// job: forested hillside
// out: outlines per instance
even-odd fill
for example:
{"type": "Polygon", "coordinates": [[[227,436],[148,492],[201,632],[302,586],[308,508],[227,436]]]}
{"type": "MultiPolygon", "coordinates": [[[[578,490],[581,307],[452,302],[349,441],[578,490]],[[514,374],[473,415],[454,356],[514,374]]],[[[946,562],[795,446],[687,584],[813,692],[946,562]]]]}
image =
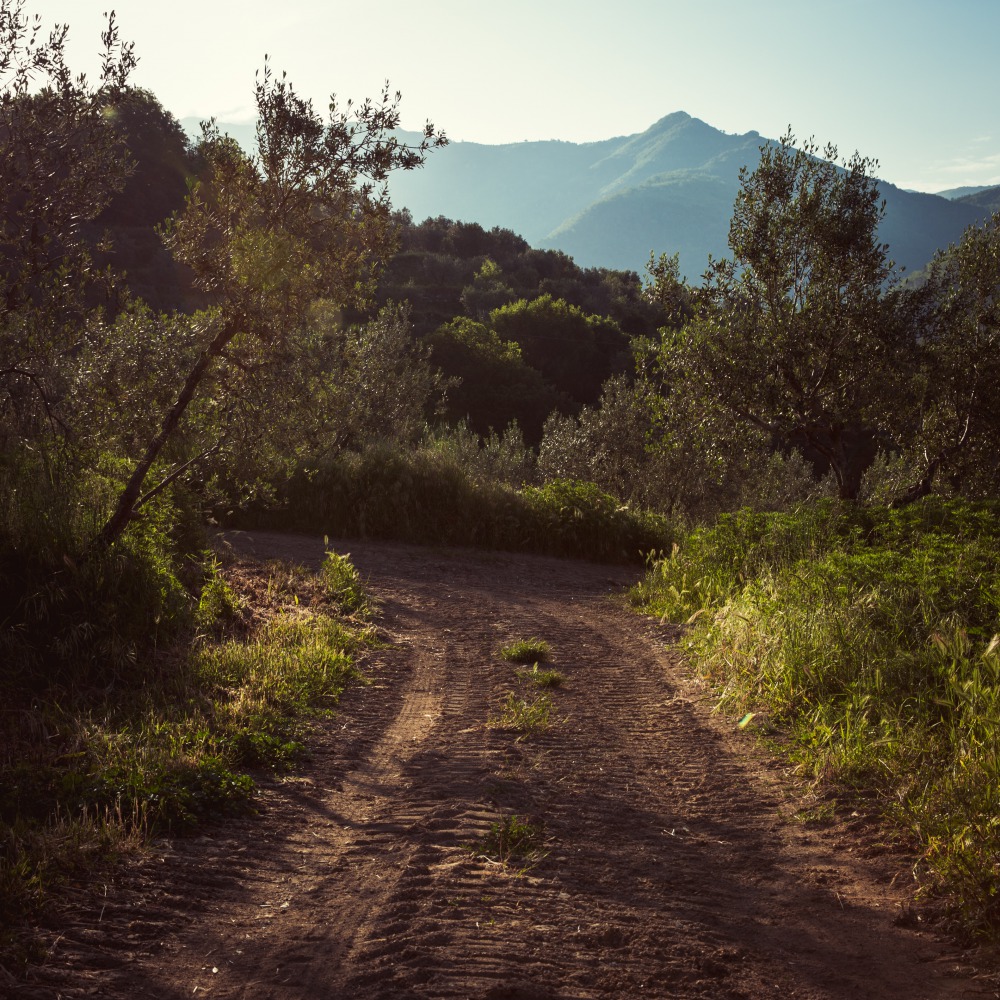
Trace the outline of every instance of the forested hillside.
{"type": "Polygon", "coordinates": [[[993,213],[1000,211],[1000,187],[990,187],[963,196],[956,199],[963,204],[968,205],[993,213]]]}
{"type": "MultiPolygon", "coordinates": [[[[970,937],[996,935],[1000,876],[1000,808],[995,695],[1000,648],[996,506],[1000,496],[1000,214],[983,221],[982,207],[886,190],[872,160],[794,138],[727,137],[686,116],[671,116],[640,137],[489,159],[473,172],[483,189],[517,188],[525,161],[536,183],[530,208],[553,226],[580,196],[606,198],[573,225],[610,248],[622,204],[648,227],[643,272],[584,266],[561,250],[534,248],[514,229],[393,210],[408,199],[399,181],[447,155],[442,133],[401,134],[398,93],[321,113],[266,63],[255,84],[258,147],[251,153],[210,123],[193,144],[153,95],[130,87],[136,57],[109,18],[101,77],[91,84],[69,69],[60,37],[38,40],[18,6],[0,0],[0,64],[11,68],[0,93],[0,282],[0,798],[0,918],[15,929],[45,910],[48,889],[127,843],[248,807],[254,767],[287,768],[302,751],[307,719],[327,709],[352,673],[351,656],[375,639],[362,583],[347,558],[330,552],[317,577],[292,569],[250,585],[267,615],[241,604],[211,550],[208,528],[242,526],[529,552],[651,566],[637,603],[687,623],[690,661],[744,713],[783,725],[790,752],[834,800],[868,803],[875,817],[910,837],[925,891],[947,901],[953,928],[970,937]],[[700,282],[689,281],[651,191],[718,252],[700,282]],[[894,253],[919,254],[928,221],[953,244],[933,256],[920,282],[900,282],[894,253]],[[699,200],[729,209],[721,229],[698,221],[699,200]]],[[[23,964],[35,954],[18,929],[0,941],[23,964]]]]}

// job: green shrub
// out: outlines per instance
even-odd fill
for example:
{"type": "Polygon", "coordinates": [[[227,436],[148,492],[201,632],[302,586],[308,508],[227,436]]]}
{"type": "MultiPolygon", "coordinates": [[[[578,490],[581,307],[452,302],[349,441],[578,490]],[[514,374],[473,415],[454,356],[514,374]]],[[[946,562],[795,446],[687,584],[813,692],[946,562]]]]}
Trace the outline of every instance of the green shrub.
{"type": "Polygon", "coordinates": [[[317,586],[309,574],[282,567],[282,586],[267,589],[282,609],[263,624],[241,615],[241,602],[214,561],[186,563],[177,553],[169,530],[177,525],[169,498],[163,496],[106,556],[64,560],[64,571],[45,564],[27,529],[17,531],[14,517],[5,521],[6,554],[26,555],[13,609],[21,615],[21,627],[0,635],[4,650],[0,679],[7,703],[18,710],[0,714],[0,919],[12,933],[0,932],[0,963],[25,952],[24,920],[39,913],[67,878],[86,874],[101,859],[158,831],[185,832],[202,823],[252,808],[254,785],[249,768],[289,768],[303,752],[312,720],[330,710],[354,672],[353,654],[371,639],[371,628],[332,618],[324,589],[341,605],[363,599],[356,572],[345,557],[336,557],[317,586]],[[202,590],[192,593],[180,584],[181,573],[202,590]],[[46,572],[56,580],[44,589],[46,572]]]}
{"type": "Polygon", "coordinates": [[[370,601],[361,582],[359,573],[349,560],[349,556],[327,551],[320,572],[326,592],[335,602],[341,611],[365,617],[371,612],[370,601]]]}
{"type": "Polygon", "coordinates": [[[667,520],[649,512],[633,510],[593,484],[572,480],[553,480],[540,487],[526,487],[522,494],[533,514],[534,545],[540,550],[557,555],[572,556],[610,562],[639,562],[649,551],[666,549],[673,540],[667,520]]]}
{"type": "Polygon", "coordinates": [[[683,640],[701,670],[715,681],[723,703],[739,713],[762,712],[792,735],[795,757],[806,772],[872,799],[888,817],[906,825],[923,845],[926,883],[949,896],[966,930],[997,933],[1000,889],[1000,770],[996,755],[1000,732],[1000,529],[997,507],[931,499],[896,512],[820,504],[789,515],[736,514],[693,534],[654,566],[632,597],[645,610],[693,624],[683,640]]]}
{"type": "Polygon", "coordinates": [[[252,506],[236,516],[235,523],[245,527],[263,527],[316,532],[338,537],[369,537],[401,540],[421,544],[464,546],[532,552],[612,562],[641,562],[647,551],[668,548],[674,536],[666,519],[624,506],[592,484],[558,480],[542,486],[517,489],[505,483],[478,477],[460,464],[454,451],[429,446],[405,451],[396,446],[376,446],[359,453],[341,452],[313,468],[301,470],[281,489],[278,504],[252,506]]]}
{"type": "Polygon", "coordinates": [[[199,537],[189,524],[190,514],[175,492],[165,491],[148,504],[117,545],[101,553],[87,551],[119,483],[114,469],[84,475],[47,467],[32,458],[15,463],[9,455],[0,475],[0,619],[6,625],[0,632],[0,688],[37,687],[54,681],[72,685],[107,685],[129,674],[141,654],[172,639],[191,626],[197,602],[181,581],[186,561],[197,556],[179,548],[175,535],[189,541],[199,537]]]}

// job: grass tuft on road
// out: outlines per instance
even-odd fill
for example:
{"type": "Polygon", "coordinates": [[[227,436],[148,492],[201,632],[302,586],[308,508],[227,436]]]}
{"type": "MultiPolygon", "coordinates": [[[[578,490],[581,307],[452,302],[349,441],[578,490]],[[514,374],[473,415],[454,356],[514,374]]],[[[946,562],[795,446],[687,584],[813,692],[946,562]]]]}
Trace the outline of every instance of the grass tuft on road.
{"type": "Polygon", "coordinates": [[[519,680],[526,682],[543,689],[560,687],[565,679],[561,673],[554,669],[540,670],[536,662],[531,669],[523,668],[518,668],[515,673],[519,680]]]}
{"type": "Polygon", "coordinates": [[[479,844],[471,848],[475,854],[488,860],[505,865],[528,861],[538,861],[543,853],[544,837],[544,826],[512,813],[491,824],[489,831],[479,844]]]}
{"type": "Polygon", "coordinates": [[[514,640],[501,647],[499,653],[502,658],[509,662],[529,664],[545,662],[550,656],[550,645],[544,640],[532,637],[530,638],[514,640]]]}
{"type": "Polygon", "coordinates": [[[523,697],[510,690],[501,706],[499,712],[488,719],[487,724],[489,728],[501,731],[512,731],[526,735],[547,730],[551,726],[552,698],[546,693],[535,696],[523,697]]]}

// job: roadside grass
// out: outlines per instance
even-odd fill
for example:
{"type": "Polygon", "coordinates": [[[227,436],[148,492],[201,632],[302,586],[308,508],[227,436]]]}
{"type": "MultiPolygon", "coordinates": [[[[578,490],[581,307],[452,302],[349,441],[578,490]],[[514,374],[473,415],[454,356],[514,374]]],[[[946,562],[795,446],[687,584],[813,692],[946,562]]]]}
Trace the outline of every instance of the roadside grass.
{"type": "Polygon", "coordinates": [[[502,646],[499,651],[501,658],[510,662],[527,664],[545,662],[550,654],[549,644],[544,640],[536,638],[528,638],[513,641],[502,646]]]}
{"type": "MultiPolygon", "coordinates": [[[[320,573],[327,595],[334,600],[342,613],[359,616],[365,618],[370,616],[374,609],[356,568],[351,564],[349,554],[339,554],[328,550],[322,564],[320,573]]],[[[328,538],[323,540],[328,544],[328,538]]]]}
{"type": "Polygon", "coordinates": [[[2,640],[0,736],[0,968],[14,972],[44,957],[29,927],[57,902],[65,887],[87,879],[162,833],[183,834],[219,818],[253,811],[255,786],[251,771],[286,771],[302,756],[311,725],[331,711],[345,685],[357,675],[356,654],[376,638],[366,618],[371,605],[346,557],[329,555],[320,574],[274,563],[251,611],[242,598],[239,566],[224,570],[213,556],[178,553],[167,527],[177,519],[165,500],[101,562],[65,560],[53,588],[36,587],[30,573],[43,580],[45,566],[35,570],[27,557],[19,588],[29,599],[7,606],[7,615],[20,614],[23,624],[2,640]],[[148,641],[140,641],[139,621],[144,621],[148,641]]]}
{"type": "Polygon", "coordinates": [[[689,625],[682,640],[697,669],[714,683],[722,707],[740,717],[756,711],[788,736],[787,750],[801,772],[845,801],[865,801],[887,821],[906,831],[919,850],[920,896],[944,906],[953,930],[969,938],[1000,938],[1000,618],[1000,507],[930,499],[895,512],[823,502],[790,514],[740,513],[722,518],[716,526],[695,531],[665,558],[654,562],[631,598],[640,610],[689,625]]]}

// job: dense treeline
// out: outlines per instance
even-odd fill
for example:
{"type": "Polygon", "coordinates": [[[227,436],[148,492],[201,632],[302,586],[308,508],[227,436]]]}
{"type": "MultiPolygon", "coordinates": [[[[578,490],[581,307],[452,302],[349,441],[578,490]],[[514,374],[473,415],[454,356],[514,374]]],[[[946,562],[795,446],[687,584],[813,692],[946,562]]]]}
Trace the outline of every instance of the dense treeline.
{"type": "Polygon", "coordinates": [[[521,299],[532,299],[545,295],[564,301],[586,313],[608,317],[630,335],[651,335],[666,319],[657,303],[646,297],[640,277],[633,272],[596,268],[581,268],[560,251],[533,249],[517,234],[499,227],[486,232],[479,224],[458,222],[439,217],[416,224],[405,210],[395,215],[400,227],[398,251],[388,263],[379,284],[379,301],[407,299],[413,306],[414,333],[421,336],[461,314],[482,321],[494,309],[521,299]]]}
{"type": "Polygon", "coordinates": [[[651,336],[667,319],[660,305],[645,294],[639,276],[631,272],[581,268],[559,251],[533,249],[510,230],[485,231],[477,224],[430,218],[417,226],[404,211],[398,214],[400,249],[388,263],[377,292],[379,302],[408,301],[413,333],[432,347],[431,359],[452,380],[443,411],[451,422],[464,419],[481,435],[502,430],[515,420],[530,445],[538,446],[546,417],[554,411],[575,415],[584,404],[596,404],[602,385],[612,376],[634,371],[630,343],[637,336],[651,336]]]}
{"type": "MultiPolygon", "coordinates": [[[[806,547],[793,560],[798,580],[821,554],[824,588],[863,587],[865,613],[883,614],[876,572],[930,570],[899,607],[910,629],[900,663],[916,664],[921,641],[959,651],[945,680],[939,663],[905,675],[916,698],[957,698],[996,658],[996,594],[976,582],[996,572],[996,547],[973,503],[997,500],[999,486],[1000,216],[941,253],[918,283],[900,284],[876,229],[884,211],[867,161],[785,139],[742,176],[730,233],[731,258],[712,262],[697,286],[679,275],[677,258],[651,258],[647,275],[578,267],[563,253],[533,250],[516,234],[438,218],[419,223],[392,210],[385,185],[393,171],[414,169],[445,140],[431,124],[415,147],[398,140],[398,94],[321,115],[266,66],[256,84],[258,150],[250,154],[209,124],[194,144],[152,95],[128,86],[135,56],[109,20],[102,77],[91,86],[64,63],[65,33],[38,40],[18,0],[0,0],[0,59],[13,69],[0,96],[0,250],[0,693],[18,711],[2,716],[6,791],[0,798],[0,884],[20,914],[43,876],[30,844],[61,807],[83,813],[106,752],[116,754],[117,779],[94,793],[102,808],[125,795],[138,811],[120,823],[189,823],[247,792],[236,762],[283,757],[298,731],[286,718],[233,719],[211,705],[177,737],[185,755],[201,725],[212,749],[185,771],[161,756],[156,775],[139,774],[145,755],[131,734],[148,675],[165,669],[157,650],[226,636],[239,608],[206,552],[205,520],[496,546],[633,562],[678,548],[652,572],[675,614],[727,615],[738,599],[774,609],[753,587],[785,587],[785,564],[744,558],[738,580],[712,590],[709,549],[746,545],[756,553],[770,534],[831,509],[835,531],[854,538],[861,524],[917,554],[902,568],[886,557],[806,547]],[[976,559],[929,560],[943,534],[920,519],[927,497],[957,519],[976,559]],[[977,594],[973,618],[925,614],[916,593],[925,584],[977,594]],[[65,779],[56,764],[81,745],[87,773],[65,779]],[[176,803],[171,818],[142,811],[147,800],[176,803]],[[719,516],[742,508],[753,513],[713,529],[719,516]],[[732,542],[731,524],[748,527],[750,541],[732,542]],[[45,815],[26,814],[29,801],[51,805],[45,815]],[[38,782],[21,765],[37,758],[38,782]],[[94,711],[110,722],[87,728],[94,711]]],[[[882,730],[877,685],[842,698],[852,639],[824,671],[843,713],[814,714],[830,741],[882,730]]],[[[358,642],[326,621],[349,571],[334,559],[308,636],[282,626],[260,642],[346,651],[358,642]]],[[[164,704],[184,685],[218,683],[202,658],[179,677],[156,676],[164,704]]],[[[993,842],[979,857],[936,866],[944,885],[961,864],[996,865],[993,842]]],[[[747,682],[746,706],[773,697],[760,675],[747,682]]],[[[996,794],[996,776],[983,766],[974,778],[996,794]]],[[[786,686],[792,669],[776,661],[766,667],[786,686]]],[[[968,919],[995,928],[986,902],[968,919]]]]}

